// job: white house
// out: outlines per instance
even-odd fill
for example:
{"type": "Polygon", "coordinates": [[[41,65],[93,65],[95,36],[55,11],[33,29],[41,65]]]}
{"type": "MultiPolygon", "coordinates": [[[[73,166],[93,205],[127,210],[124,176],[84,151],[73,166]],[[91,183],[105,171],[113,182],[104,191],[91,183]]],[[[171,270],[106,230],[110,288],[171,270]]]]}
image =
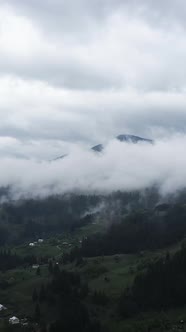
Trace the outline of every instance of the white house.
{"type": "Polygon", "coordinates": [[[31,247],[34,247],[36,245],[33,243],[29,243],[30,248],[31,247]]]}
{"type": "Polygon", "coordinates": [[[10,318],[9,321],[10,324],[15,325],[20,323],[20,320],[16,317],[14,316],[10,318]]]}
{"type": "Polygon", "coordinates": [[[33,269],[38,269],[39,267],[39,265],[37,264],[35,264],[33,265],[32,266],[33,269]]]}
{"type": "Polygon", "coordinates": [[[0,311],[8,309],[6,307],[1,304],[0,305],[0,311]]]}

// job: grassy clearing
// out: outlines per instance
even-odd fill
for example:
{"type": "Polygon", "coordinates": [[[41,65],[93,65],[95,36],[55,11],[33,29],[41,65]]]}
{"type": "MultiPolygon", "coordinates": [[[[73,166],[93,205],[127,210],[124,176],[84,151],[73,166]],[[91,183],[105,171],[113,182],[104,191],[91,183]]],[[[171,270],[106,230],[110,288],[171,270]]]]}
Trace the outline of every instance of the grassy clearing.
{"type": "Polygon", "coordinates": [[[39,244],[38,244],[34,247],[30,247],[28,244],[16,247],[14,250],[18,255],[23,256],[30,255],[34,255],[38,257],[44,256],[49,257],[53,257],[59,254],[59,249],[58,247],[46,242],[47,243],[39,244]]]}
{"type": "Polygon", "coordinates": [[[135,274],[135,270],[137,262],[137,257],[134,255],[121,255],[119,256],[113,256],[105,257],[100,259],[98,258],[89,260],[88,265],[84,267],[84,271],[81,272],[85,273],[90,272],[90,279],[88,274],[87,276],[89,279],[89,285],[91,290],[104,291],[110,298],[118,297],[125,288],[130,286],[134,278],[135,274]],[[94,278],[91,277],[91,270],[94,271],[94,269],[100,271],[100,275],[94,278]]]}
{"type": "Polygon", "coordinates": [[[150,326],[152,332],[170,332],[174,331],[175,332],[186,331],[186,306],[185,308],[181,308],[170,310],[159,312],[143,313],[131,319],[122,320],[118,319],[113,320],[113,319],[108,320],[106,324],[109,332],[125,332],[123,331],[132,332],[148,332],[150,326]],[[182,320],[185,322],[184,327],[179,324],[182,320]]]}
{"type": "MultiPolygon", "coordinates": [[[[152,313],[135,317],[135,319],[123,321],[119,320],[114,311],[116,301],[122,292],[131,285],[137,273],[144,270],[149,262],[156,259],[161,256],[166,254],[167,251],[174,254],[180,247],[180,243],[179,245],[169,248],[152,252],[146,252],[136,255],[119,255],[89,258],[85,258],[85,264],[80,266],[73,264],[64,265],[64,269],[80,272],[82,278],[88,282],[91,293],[95,291],[104,291],[109,298],[109,302],[106,308],[97,308],[97,316],[109,326],[109,330],[119,332],[128,331],[134,332],[146,331],[146,327],[152,322],[169,320],[173,323],[182,319],[186,320],[186,309],[174,310],[161,314],[152,313]]],[[[32,293],[34,288],[39,289],[42,283],[47,283],[50,278],[47,266],[41,266],[41,276],[36,275],[36,270],[31,268],[10,270],[4,273],[0,272],[0,280],[6,280],[9,284],[8,288],[0,291],[0,302],[9,308],[6,312],[7,317],[14,315],[19,317],[32,316],[34,311],[35,305],[32,301],[32,293]]],[[[50,257],[59,257],[61,254],[75,245],[79,245],[79,241],[90,233],[98,231],[99,225],[94,224],[84,227],[72,236],[64,234],[56,238],[45,240],[44,243],[36,245],[35,247],[29,247],[28,244],[17,247],[13,249],[18,254],[23,256],[32,254],[38,257],[45,256],[50,257]]],[[[55,314],[50,309],[51,315],[55,314]]],[[[0,320],[0,332],[1,330],[1,318],[0,320]]],[[[49,310],[46,307],[46,312],[49,310]]]]}
{"type": "Polygon", "coordinates": [[[34,306],[32,299],[32,293],[34,288],[39,289],[41,285],[49,280],[48,271],[46,267],[41,267],[41,274],[39,277],[36,273],[36,270],[32,269],[17,269],[9,271],[0,275],[0,280],[4,279],[9,281],[9,286],[6,290],[1,290],[0,297],[1,295],[1,301],[8,309],[8,314],[12,315],[16,315],[19,317],[31,316],[33,314],[34,306]]]}
{"type": "Polygon", "coordinates": [[[165,256],[168,251],[173,254],[180,248],[180,244],[175,246],[161,250],[151,252],[147,251],[140,254],[117,255],[89,258],[85,258],[85,264],[79,267],[73,264],[65,266],[68,270],[76,271],[80,272],[82,276],[88,283],[91,291],[103,291],[112,299],[117,298],[125,289],[131,285],[136,275],[141,272],[145,270],[149,263],[161,257],[162,255],[165,256]]]}

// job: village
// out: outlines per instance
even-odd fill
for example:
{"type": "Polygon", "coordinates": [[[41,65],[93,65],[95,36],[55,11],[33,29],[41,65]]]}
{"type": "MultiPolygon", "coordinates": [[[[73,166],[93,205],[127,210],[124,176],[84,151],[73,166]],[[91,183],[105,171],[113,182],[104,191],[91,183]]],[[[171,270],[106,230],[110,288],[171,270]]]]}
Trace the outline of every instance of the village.
{"type": "MultiPolygon", "coordinates": [[[[15,326],[19,326],[26,329],[27,328],[37,329],[38,325],[34,320],[32,316],[32,310],[30,310],[30,304],[28,305],[29,309],[27,309],[27,305],[25,305],[25,297],[27,299],[26,303],[30,301],[29,297],[31,298],[32,294],[31,292],[33,288],[38,286],[36,285],[40,285],[43,280],[45,281],[50,278],[48,270],[51,261],[57,266],[61,266],[63,253],[67,252],[71,249],[73,245],[78,245],[83,241],[80,239],[71,239],[73,238],[68,239],[68,236],[63,237],[60,240],[56,238],[52,239],[46,239],[40,238],[36,241],[27,243],[27,244],[14,248],[15,252],[22,255],[26,254],[37,257],[36,262],[29,267],[22,269],[17,269],[14,271],[8,271],[4,275],[2,272],[0,275],[0,283],[4,278],[7,273],[7,279],[11,288],[16,288],[15,299],[18,295],[18,302],[20,298],[17,293],[17,289],[21,290],[24,286],[24,283],[29,283],[29,287],[28,290],[31,296],[24,296],[24,301],[16,304],[16,300],[14,300],[14,293],[12,290],[12,300],[9,305],[10,300],[8,299],[7,304],[0,304],[0,331],[1,329],[1,324],[5,322],[5,325],[15,326]],[[42,257],[46,257],[43,261],[42,257]],[[32,289],[29,289],[31,287],[32,285],[32,289]]],[[[6,289],[0,293],[0,296],[6,300],[6,289]]]]}

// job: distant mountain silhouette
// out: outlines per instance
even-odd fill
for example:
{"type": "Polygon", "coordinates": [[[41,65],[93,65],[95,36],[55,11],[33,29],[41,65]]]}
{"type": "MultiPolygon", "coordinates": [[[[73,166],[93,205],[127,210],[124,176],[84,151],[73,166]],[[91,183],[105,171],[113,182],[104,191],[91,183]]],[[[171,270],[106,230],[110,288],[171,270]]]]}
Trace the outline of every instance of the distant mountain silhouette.
{"type": "MultiPolygon", "coordinates": [[[[141,142],[153,144],[153,140],[145,138],[139,137],[140,136],[131,135],[121,134],[116,137],[116,139],[120,141],[120,142],[124,142],[129,143],[136,144],[141,142]]],[[[99,144],[97,145],[92,147],[91,150],[93,150],[95,152],[99,152],[99,153],[103,151],[104,150],[104,146],[103,144],[99,144]]],[[[65,154],[60,156],[50,161],[56,161],[64,158],[68,156],[68,154],[65,154]]]]}
{"type": "Polygon", "coordinates": [[[124,142],[133,143],[135,144],[139,142],[144,142],[151,143],[152,145],[153,141],[153,140],[140,137],[133,135],[124,135],[122,134],[116,137],[119,141],[124,142]]]}
{"type": "Polygon", "coordinates": [[[101,144],[99,144],[91,148],[93,150],[96,152],[102,152],[102,151],[104,148],[105,147],[101,144]]]}
{"type": "MultiPolygon", "coordinates": [[[[153,140],[144,138],[138,136],[132,135],[120,134],[122,135],[119,135],[115,138],[121,142],[125,142],[135,144],[142,142],[144,142],[148,143],[153,144],[153,140]]],[[[103,144],[99,144],[97,145],[92,147],[91,149],[96,152],[101,152],[105,149],[104,148],[103,144]]]]}

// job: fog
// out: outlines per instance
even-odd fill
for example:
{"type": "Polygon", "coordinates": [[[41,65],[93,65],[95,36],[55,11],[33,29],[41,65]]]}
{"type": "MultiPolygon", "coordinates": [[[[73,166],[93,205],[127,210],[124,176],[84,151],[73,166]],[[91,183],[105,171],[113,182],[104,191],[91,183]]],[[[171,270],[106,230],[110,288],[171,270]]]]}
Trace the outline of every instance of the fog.
{"type": "Polygon", "coordinates": [[[1,158],[0,163],[0,186],[5,187],[9,186],[14,199],[34,197],[44,197],[55,194],[73,193],[94,194],[108,194],[114,191],[126,191],[141,190],[156,185],[162,195],[173,193],[186,187],[186,156],[185,152],[186,140],[186,135],[178,135],[157,141],[152,145],[147,143],[140,143],[136,144],[119,142],[115,139],[110,141],[105,147],[103,153],[96,153],[90,150],[74,147],[70,154],[65,158],[54,161],[42,161],[12,158],[1,158]]]}

